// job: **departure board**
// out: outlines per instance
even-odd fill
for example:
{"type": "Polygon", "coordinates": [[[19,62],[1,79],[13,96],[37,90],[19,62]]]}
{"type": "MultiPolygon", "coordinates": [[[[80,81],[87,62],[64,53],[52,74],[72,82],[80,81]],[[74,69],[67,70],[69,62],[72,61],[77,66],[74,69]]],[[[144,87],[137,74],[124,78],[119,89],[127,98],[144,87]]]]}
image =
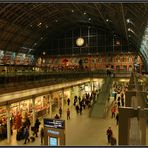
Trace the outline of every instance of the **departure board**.
{"type": "Polygon", "coordinates": [[[61,129],[65,129],[65,121],[64,120],[52,119],[44,118],[44,125],[45,127],[54,128],[61,129]]]}

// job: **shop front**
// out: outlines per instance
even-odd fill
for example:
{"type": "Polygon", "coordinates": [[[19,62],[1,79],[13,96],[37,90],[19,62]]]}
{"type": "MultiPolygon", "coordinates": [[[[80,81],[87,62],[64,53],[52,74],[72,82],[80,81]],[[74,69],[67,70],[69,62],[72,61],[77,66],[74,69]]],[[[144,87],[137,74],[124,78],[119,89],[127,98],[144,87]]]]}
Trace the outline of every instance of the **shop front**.
{"type": "Polygon", "coordinates": [[[48,104],[49,100],[48,102],[48,95],[46,96],[40,96],[35,99],[35,106],[36,118],[42,117],[42,116],[46,115],[46,113],[49,107],[48,104]]]}
{"type": "Polygon", "coordinates": [[[6,108],[7,107],[3,106],[1,107],[0,108],[0,140],[5,139],[7,136],[7,124],[6,126],[7,122],[6,113],[6,108]]]}

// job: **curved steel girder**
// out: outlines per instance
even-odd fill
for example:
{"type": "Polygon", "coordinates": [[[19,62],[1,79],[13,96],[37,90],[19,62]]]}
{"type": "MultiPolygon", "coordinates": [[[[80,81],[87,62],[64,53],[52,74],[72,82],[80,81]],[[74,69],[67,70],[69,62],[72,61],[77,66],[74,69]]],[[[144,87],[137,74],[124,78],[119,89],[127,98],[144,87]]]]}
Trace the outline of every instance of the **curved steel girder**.
{"type": "MultiPolygon", "coordinates": [[[[35,28],[34,30],[28,29],[29,24],[30,25],[34,23],[34,24],[38,21],[38,17],[42,16],[40,14],[43,14],[44,10],[46,12],[46,8],[48,13],[44,13],[46,14],[42,15],[43,19],[45,19],[44,22],[47,22],[46,19],[49,19],[48,23],[50,23],[50,19],[54,20],[53,19],[57,16],[57,17],[62,16],[66,19],[65,22],[61,22],[63,25],[63,26],[67,24],[64,23],[69,20],[65,17],[67,17],[65,13],[65,11],[67,8],[68,5],[70,7],[67,9],[75,8],[75,10],[79,12],[81,17],[82,17],[81,14],[83,14],[83,10],[86,9],[91,10],[89,9],[93,9],[98,11],[98,6],[102,6],[101,4],[97,5],[97,4],[92,5],[87,4],[83,4],[83,6],[80,5],[82,4],[77,4],[73,3],[75,4],[62,4],[62,6],[59,4],[55,6],[56,5],[52,4],[51,5],[51,7],[54,6],[54,9],[47,7],[51,4],[35,4],[37,7],[33,7],[29,9],[29,11],[27,11],[23,13],[19,16],[16,17],[11,23],[15,24],[16,23],[20,24],[26,22],[23,20],[25,17],[25,16],[30,14],[31,16],[32,11],[38,12],[40,13],[36,14],[34,12],[33,17],[35,14],[35,19],[33,21],[29,22],[28,26],[27,25],[23,28],[22,27],[22,31],[20,31],[18,30],[14,36],[9,40],[9,42],[13,42],[13,39],[15,36],[18,37],[21,35],[24,30],[28,30],[30,32],[28,40],[29,40],[31,36],[30,34],[32,34],[33,37],[35,32],[37,32],[39,38],[40,36],[40,29],[36,30],[35,28]],[[52,12],[54,12],[54,10],[56,10],[58,9],[58,13],[56,15],[52,16],[53,13],[52,12]],[[48,17],[48,15],[51,9],[51,13],[51,17],[50,14],[48,17]],[[34,11],[37,10],[38,8],[38,11],[34,11]],[[62,10],[59,11],[59,9],[60,9],[62,10]],[[62,8],[59,7],[61,6],[62,8]],[[58,15],[59,14],[61,15],[58,15]]],[[[89,15],[94,16],[95,20],[95,22],[99,23],[100,22],[100,18],[104,20],[102,21],[105,22],[101,25],[106,24],[106,18],[102,15],[104,14],[100,14],[100,16],[96,14],[93,15],[91,11],[87,13],[89,13],[89,15]],[[97,17],[98,16],[100,17],[97,17]]],[[[104,5],[109,8],[110,8],[109,13],[111,9],[115,10],[115,7],[113,7],[113,4],[102,4],[104,5]]],[[[39,39],[37,37],[36,39],[32,41],[32,43],[37,40],[39,39]]],[[[70,18],[70,22],[73,22],[72,17],[70,18]]],[[[51,24],[52,27],[54,25],[52,21],[51,24]]],[[[54,30],[53,28],[51,32],[55,31],[54,30]]],[[[118,31],[119,33],[123,35],[123,34],[118,31]]],[[[125,19],[124,17],[124,21],[125,23],[125,19]]],[[[115,25],[114,23],[113,21],[113,25],[115,25]]],[[[8,47],[6,44],[6,48],[8,47]]],[[[120,28],[121,26],[117,27],[120,28]]],[[[126,9],[128,9],[127,6],[126,9]]],[[[121,30],[119,29],[117,29],[117,30],[121,30]]],[[[118,18],[113,18],[116,19],[118,18]]],[[[76,21],[75,19],[74,22],[76,21]]],[[[31,5],[33,6],[33,4],[31,5]]],[[[124,5],[123,3],[122,5],[124,5]]],[[[116,9],[115,11],[117,11],[116,9]]],[[[108,26],[107,24],[106,26],[108,26]]],[[[115,28],[116,30],[116,26],[115,28]]],[[[7,6],[8,8],[8,5],[7,6]]],[[[3,10],[4,12],[4,9],[3,10]]],[[[125,14],[124,15],[125,17],[125,14]]],[[[84,18],[85,20],[85,17],[84,18]]],[[[60,27],[59,28],[60,30],[60,27]]]]}

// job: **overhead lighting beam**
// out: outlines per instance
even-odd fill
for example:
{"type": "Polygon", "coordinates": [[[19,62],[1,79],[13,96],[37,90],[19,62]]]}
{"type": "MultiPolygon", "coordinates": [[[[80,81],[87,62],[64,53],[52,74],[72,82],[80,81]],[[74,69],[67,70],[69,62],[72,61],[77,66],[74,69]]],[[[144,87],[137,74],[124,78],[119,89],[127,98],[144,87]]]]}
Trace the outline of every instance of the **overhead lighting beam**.
{"type": "Polygon", "coordinates": [[[124,10],[122,3],[121,2],[121,7],[122,15],[124,26],[126,36],[127,42],[128,40],[128,36],[126,23],[124,10]]]}
{"type": "Polygon", "coordinates": [[[97,5],[98,4],[94,4],[96,8],[99,13],[99,14],[104,22],[108,29],[110,29],[109,25],[108,25],[106,20],[100,11],[97,5]]]}

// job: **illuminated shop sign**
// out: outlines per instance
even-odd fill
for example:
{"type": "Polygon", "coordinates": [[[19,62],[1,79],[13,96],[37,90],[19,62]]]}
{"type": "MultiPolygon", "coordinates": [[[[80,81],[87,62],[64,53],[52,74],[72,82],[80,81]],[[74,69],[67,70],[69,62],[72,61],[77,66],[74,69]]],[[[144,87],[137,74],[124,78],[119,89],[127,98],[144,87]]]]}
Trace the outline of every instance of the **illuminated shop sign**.
{"type": "Polygon", "coordinates": [[[59,135],[60,132],[58,131],[48,130],[48,133],[56,135],[59,135]]]}
{"type": "Polygon", "coordinates": [[[64,120],[50,119],[45,118],[44,121],[44,126],[47,127],[52,128],[65,129],[65,121],[64,120]]]}

